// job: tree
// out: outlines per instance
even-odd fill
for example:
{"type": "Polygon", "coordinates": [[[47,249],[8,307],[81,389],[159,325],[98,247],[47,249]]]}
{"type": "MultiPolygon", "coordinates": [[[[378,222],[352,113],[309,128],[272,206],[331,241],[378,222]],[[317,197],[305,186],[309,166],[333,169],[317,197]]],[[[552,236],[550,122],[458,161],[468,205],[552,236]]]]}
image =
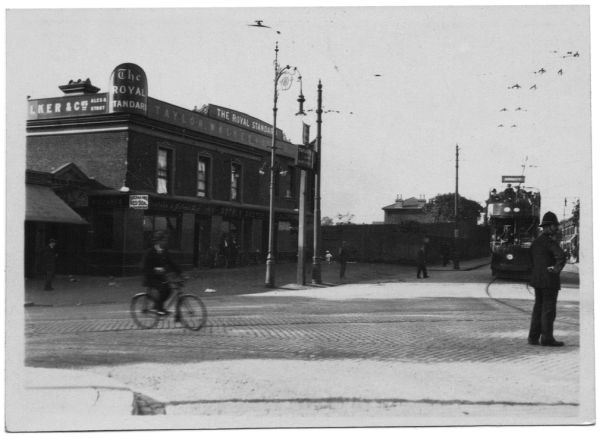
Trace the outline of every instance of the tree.
{"type": "Polygon", "coordinates": [[[335,225],[353,224],[352,221],[355,215],[353,214],[348,213],[342,214],[338,213],[336,216],[337,221],[336,221],[335,225]]]}
{"type": "MultiPolygon", "coordinates": [[[[424,207],[425,212],[433,216],[436,222],[450,222],[454,221],[455,215],[455,209],[454,207],[455,197],[454,193],[450,193],[446,194],[439,194],[427,202],[424,207]]],[[[468,222],[476,222],[484,208],[477,202],[460,196],[459,196],[458,205],[458,220],[468,222]]]]}
{"type": "Polygon", "coordinates": [[[334,224],[333,219],[327,216],[325,216],[321,218],[321,225],[324,226],[331,226],[334,224]]]}

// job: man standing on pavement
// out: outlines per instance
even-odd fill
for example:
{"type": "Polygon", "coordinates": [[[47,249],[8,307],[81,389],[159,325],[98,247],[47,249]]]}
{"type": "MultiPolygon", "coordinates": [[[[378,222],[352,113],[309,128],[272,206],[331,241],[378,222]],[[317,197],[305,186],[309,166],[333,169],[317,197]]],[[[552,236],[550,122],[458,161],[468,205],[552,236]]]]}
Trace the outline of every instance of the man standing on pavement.
{"type": "Polygon", "coordinates": [[[47,246],[43,250],[41,255],[41,259],[43,267],[45,274],[45,285],[44,290],[49,291],[53,291],[52,283],[56,270],[56,261],[58,257],[58,254],[55,248],[56,244],[56,239],[50,239],[47,246]]]}
{"type": "Polygon", "coordinates": [[[558,347],[565,344],[553,338],[553,325],[556,314],[557,296],[560,289],[560,273],[566,262],[565,256],[554,236],[558,231],[559,224],[556,215],[552,212],[547,212],[544,216],[540,225],[543,229],[542,233],[533,243],[531,249],[532,265],[532,274],[530,284],[535,288],[535,300],[528,339],[528,344],[558,347]]]}
{"type": "Polygon", "coordinates": [[[338,258],[340,265],[340,271],[339,276],[341,280],[345,277],[346,265],[347,265],[348,253],[347,245],[345,241],[342,241],[342,244],[339,250],[338,257],[338,258]]]}
{"type": "Polygon", "coordinates": [[[421,278],[421,273],[423,274],[423,278],[427,278],[429,277],[427,273],[426,262],[426,245],[424,242],[419,248],[419,249],[417,253],[417,278],[421,278]]]}

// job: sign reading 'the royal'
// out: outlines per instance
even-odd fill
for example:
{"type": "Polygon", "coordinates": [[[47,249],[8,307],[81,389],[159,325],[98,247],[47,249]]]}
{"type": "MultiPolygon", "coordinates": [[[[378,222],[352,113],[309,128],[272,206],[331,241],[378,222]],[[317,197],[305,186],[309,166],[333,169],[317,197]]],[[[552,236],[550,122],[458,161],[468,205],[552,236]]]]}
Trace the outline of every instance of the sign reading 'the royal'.
{"type": "Polygon", "coordinates": [[[123,112],[145,114],[147,113],[147,108],[148,88],[146,75],[142,68],[132,63],[125,63],[116,67],[111,74],[109,94],[109,112],[123,112]]]}

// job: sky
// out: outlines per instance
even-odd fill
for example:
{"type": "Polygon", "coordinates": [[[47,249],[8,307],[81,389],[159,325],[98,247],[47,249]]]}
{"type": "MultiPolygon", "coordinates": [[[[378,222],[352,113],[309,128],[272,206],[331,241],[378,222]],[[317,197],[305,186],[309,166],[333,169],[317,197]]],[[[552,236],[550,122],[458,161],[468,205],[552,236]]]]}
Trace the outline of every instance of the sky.
{"type": "MultiPolygon", "coordinates": [[[[591,164],[590,57],[589,11],[586,6],[361,7],[94,9],[8,10],[7,15],[7,96],[9,107],[23,110],[8,113],[9,140],[24,144],[26,97],[39,98],[63,95],[57,87],[73,79],[86,78],[106,92],[112,69],[123,62],[135,62],[147,72],[149,96],[189,109],[209,103],[231,108],[272,123],[275,41],[279,44],[279,63],[296,66],[301,74],[306,109],[316,109],[317,82],[323,81],[322,162],[322,216],[352,213],[356,223],[383,221],[382,207],[394,203],[397,197],[429,197],[455,191],[455,145],[459,146],[459,194],[482,203],[492,187],[500,188],[502,175],[526,175],[526,185],[538,188],[542,195],[542,211],[553,210],[560,218],[569,214],[575,199],[591,200],[592,169],[591,164]],[[247,26],[260,18],[270,29],[247,26]]],[[[277,124],[293,142],[300,143],[302,121],[311,125],[311,138],[316,135],[314,110],[305,117],[296,117],[299,82],[295,82],[290,89],[279,94],[277,124]]],[[[24,157],[8,156],[16,164],[24,157]]]]}

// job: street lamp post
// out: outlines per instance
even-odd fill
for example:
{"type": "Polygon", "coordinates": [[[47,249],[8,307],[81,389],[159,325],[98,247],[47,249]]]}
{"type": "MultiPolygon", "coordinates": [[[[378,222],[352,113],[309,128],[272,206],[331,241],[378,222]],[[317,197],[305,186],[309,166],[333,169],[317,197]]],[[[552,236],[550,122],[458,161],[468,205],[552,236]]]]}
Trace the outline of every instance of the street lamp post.
{"type": "Polygon", "coordinates": [[[274,208],[274,188],[276,167],[275,164],[276,138],[277,107],[278,95],[278,83],[282,75],[292,68],[288,65],[280,67],[278,61],[278,43],[276,43],[275,51],[274,70],[274,93],[272,137],[269,172],[270,170],[269,193],[269,217],[268,240],[268,252],[266,262],[266,276],[265,285],[270,288],[275,287],[274,254],[274,225],[275,221],[274,208]]]}

